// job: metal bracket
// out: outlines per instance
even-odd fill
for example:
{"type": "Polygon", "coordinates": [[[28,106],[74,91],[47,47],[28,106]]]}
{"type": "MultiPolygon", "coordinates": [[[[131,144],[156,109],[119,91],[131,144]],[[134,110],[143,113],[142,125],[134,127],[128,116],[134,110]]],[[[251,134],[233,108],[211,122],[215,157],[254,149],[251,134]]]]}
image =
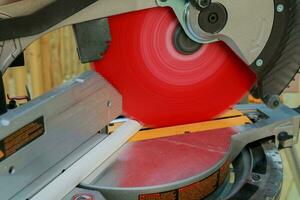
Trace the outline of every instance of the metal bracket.
{"type": "MultiPolygon", "coordinates": [[[[258,0],[241,0],[236,2],[225,0],[212,0],[211,5],[221,4],[226,10],[228,20],[227,21],[225,27],[215,33],[212,33],[202,30],[200,20],[201,13],[206,11],[209,7],[203,10],[199,9],[191,4],[187,1],[181,0],[168,1],[162,0],[157,0],[157,5],[171,7],[174,11],[180,23],[188,36],[197,43],[209,43],[217,41],[224,41],[246,64],[251,65],[257,58],[265,47],[272,30],[275,9],[273,0],[268,0],[264,1],[258,0]],[[256,14],[254,16],[253,14],[254,9],[256,14]]],[[[220,16],[220,20],[224,18],[220,16]]]]}

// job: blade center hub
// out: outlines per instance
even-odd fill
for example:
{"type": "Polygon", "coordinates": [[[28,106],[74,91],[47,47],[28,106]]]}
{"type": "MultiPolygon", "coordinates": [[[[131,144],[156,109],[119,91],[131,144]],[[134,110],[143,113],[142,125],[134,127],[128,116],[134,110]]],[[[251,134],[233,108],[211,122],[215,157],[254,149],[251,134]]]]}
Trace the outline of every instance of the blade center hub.
{"type": "Polygon", "coordinates": [[[181,26],[182,25],[177,25],[173,35],[173,44],[176,50],[180,53],[186,55],[191,55],[198,51],[198,50],[204,45],[196,42],[195,42],[188,37],[185,32],[181,26]]]}

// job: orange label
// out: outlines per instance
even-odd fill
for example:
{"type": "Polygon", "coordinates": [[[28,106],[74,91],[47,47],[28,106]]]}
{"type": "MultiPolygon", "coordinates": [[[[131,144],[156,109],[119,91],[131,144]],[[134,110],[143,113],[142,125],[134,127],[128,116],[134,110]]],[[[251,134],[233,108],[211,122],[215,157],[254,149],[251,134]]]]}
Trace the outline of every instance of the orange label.
{"type": "Polygon", "coordinates": [[[187,186],[174,190],[166,192],[149,194],[144,194],[139,196],[139,200],[199,200],[203,199],[211,194],[216,191],[219,186],[222,185],[225,180],[229,170],[229,163],[225,163],[219,170],[210,176],[203,180],[199,181],[187,186]]]}
{"type": "Polygon", "coordinates": [[[44,122],[44,118],[40,117],[16,131],[12,133],[7,137],[0,141],[0,161],[4,160],[5,159],[30,143],[39,137],[44,134],[45,130],[44,122]]]}

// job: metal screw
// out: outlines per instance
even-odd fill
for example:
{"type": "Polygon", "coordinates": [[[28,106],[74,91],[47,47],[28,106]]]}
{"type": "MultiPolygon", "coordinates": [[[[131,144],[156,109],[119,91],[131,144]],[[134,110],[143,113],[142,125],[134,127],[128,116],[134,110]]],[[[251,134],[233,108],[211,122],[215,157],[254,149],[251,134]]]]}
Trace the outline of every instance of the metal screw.
{"type": "Polygon", "coordinates": [[[258,174],[253,174],[252,176],[252,180],[255,182],[257,182],[261,180],[261,176],[258,174]]]}
{"type": "Polygon", "coordinates": [[[280,105],[280,97],[277,95],[266,95],[265,99],[264,97],[263,100],[264,102],[269,108],[274,109],[278,108],[280,105]]]}
{"type": "Polygon", "coordinates": [[[75,81],[79,83],[84,83],[86,81],[83,79],[77,78],[75,81]]]}
{"type": "Polygon", "coordinates": [[[12,166],[10,167],[8,172],[10,173],[8,174],[12,174],[11,175],[15,173],[15,169],[14,166],[12,166]]]}
{"type": "Polygon", "coordinates": [[[75,200],[90,200],[95,199],[93,195],[91,194],[77,194],[73,196],[72,199],[75,200]]]}
{"type": "Polygon", "coordinates": [[[197,0],[197,5],[198,3],[199,7],[203,8],[207,8],[211,3],[211,0],[197,0]]]}
{"type": "Polygon", "coordinates": [[[285,8],[283,4],[278,4],[276,9],[278,13],[279,11],[279,13],[283,12],[285,8]]]}
{"type": "Polygon", "coordinates": [[[259,67],[263,66],[264,62],[262,59],[258,59],[256,62],[256,66],[259,67]]]}
{"type": "Polygon", "coordinates": [[[107,107],[111,107],[112,106],[112,102],[110,101],[107,102],[107,107]]]}

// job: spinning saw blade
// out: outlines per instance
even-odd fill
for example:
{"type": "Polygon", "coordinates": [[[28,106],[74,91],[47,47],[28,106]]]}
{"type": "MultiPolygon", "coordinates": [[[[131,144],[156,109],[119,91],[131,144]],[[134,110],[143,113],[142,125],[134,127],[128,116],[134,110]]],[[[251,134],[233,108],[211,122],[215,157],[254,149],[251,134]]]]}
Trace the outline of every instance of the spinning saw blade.
{"type": "Polygon", "coordinates": [[[108,50],[102,59],[94,64],[95,69],[111,83],[122,94],[124,114],[140,121],[148,126],[157,127],[202,121],[211,119],[239,101],[255,83],[256,75],[222,42],[207,44],[200,44],[190,40],[184,32],[172,10],[168,8],[155,8],[117,16],[109,18],[112,41],[108,50]]]}

